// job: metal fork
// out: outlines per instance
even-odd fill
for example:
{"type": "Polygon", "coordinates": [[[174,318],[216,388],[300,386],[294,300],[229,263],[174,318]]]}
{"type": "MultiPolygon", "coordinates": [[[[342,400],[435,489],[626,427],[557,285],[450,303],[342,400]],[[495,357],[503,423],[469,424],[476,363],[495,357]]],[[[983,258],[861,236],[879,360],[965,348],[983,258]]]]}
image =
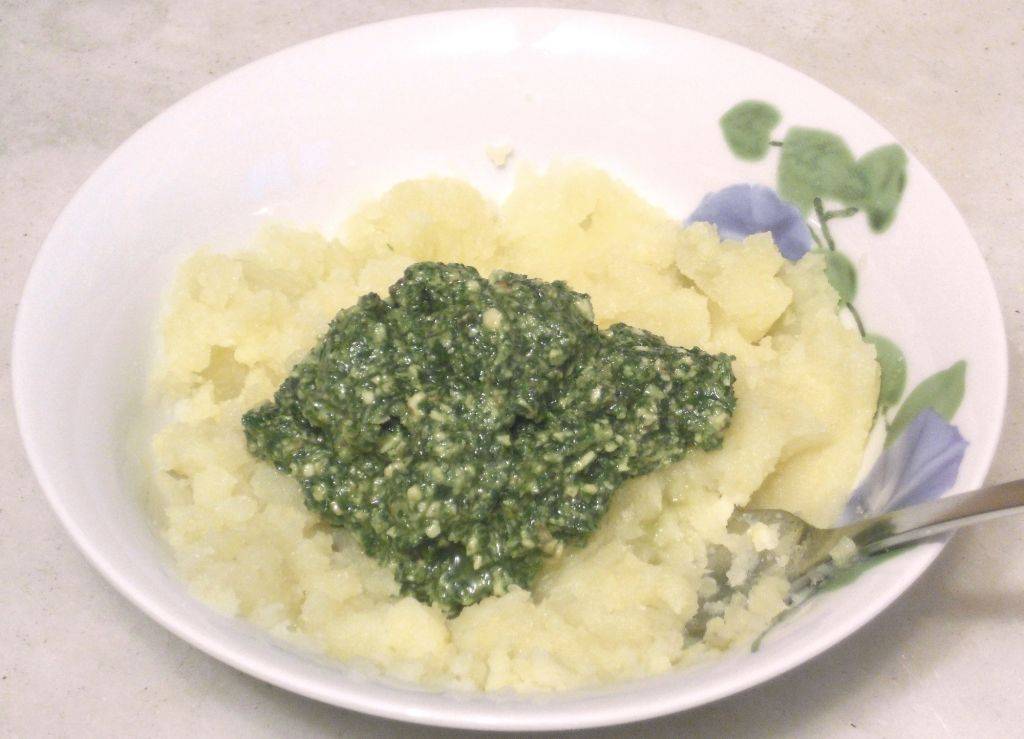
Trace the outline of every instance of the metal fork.
{"type": "MultiPolygon", "coordinates": [[[[740,532],[759,522],[777,528],[789,554],[783,573],[790,582],[790,599],[818,585],[843,568],[845,561],[833,562],[833,554],[844,539],[850,539],[854,548],[849,563],[956,529],[1014,513],[1024,512],[1024,480],[1015,480],[862,519],[838,528],[816,528],[793,514],[779,509],[738,509],[730,521],[730,530],[740,532]]],[[[729,556],[717,551],[717,556],[709,556],[711,574],[720,584],[719,592],[711,597],[719,597],[725,585],[724,573],[729,568],[729,556]]],[[[702,603],[697,613],[687,625],[687,632],[696,638],[702,636],[708,620],[713,616],[702,603]]],[[[763,557],[756,570],[747,579],[748,585],[756,580],[756,574],[777,563],[770,554],[763,557]]]]}

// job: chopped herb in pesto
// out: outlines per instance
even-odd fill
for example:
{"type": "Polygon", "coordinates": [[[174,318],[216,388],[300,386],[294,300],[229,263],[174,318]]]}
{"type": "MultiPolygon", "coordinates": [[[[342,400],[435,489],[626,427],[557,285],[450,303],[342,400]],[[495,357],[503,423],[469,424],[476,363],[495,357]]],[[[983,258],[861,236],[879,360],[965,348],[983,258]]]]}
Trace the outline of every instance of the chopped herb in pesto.
{"type": "Polygon", "coordinates": [[[337,315],[318,345],[296,366],[270,402],[245,413],[243,424],[250,452],[300,481],[309,507],[353,533],[369,555],[393,567],[402,591],[453,613],[515,584],[528,589],[544,558],[567,544],[582,544],[596,528],[614,491],[625,481],[681,459],[689,448],[717,449],[734,406],[730,357],[668,346],[660,337],[619,323],[604,331],[595,325],[589,299],[560,282],[549,283],[499,271],[489,281],[467,266],[425,262],[410,266],[385,299],[370,293],[337,315]]]}

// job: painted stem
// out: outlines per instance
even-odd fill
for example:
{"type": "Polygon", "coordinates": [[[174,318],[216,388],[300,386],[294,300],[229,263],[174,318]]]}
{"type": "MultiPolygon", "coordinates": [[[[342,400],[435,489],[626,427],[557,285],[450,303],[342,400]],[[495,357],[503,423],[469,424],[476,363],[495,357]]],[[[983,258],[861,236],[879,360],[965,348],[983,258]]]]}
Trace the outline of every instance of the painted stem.
{"type": "Polygon", "coordinates": [[[808,223],[808,230],[811,236],[818,248],[824,250],[825,246],[820,237],[812,226],[808,223]]]}
{"type": "Polygon", "coordinates": [[[843,218],[850,217],[858,213],[859,209],[853,206],[839,210],[828,211],[824,213],[824,218],[826,221],[836,218],[843,218]]]}
{"type": "Polygon", "coordinates": [[[854,319],[860,334],[862,338],[866,337],[866,331],[862,320],[858,312],[852,303],[846,302],[844,304],[854,319]]]}
{"type": "Polygon", "coordinates": [[[814,209],[818,219],[822,235],[829,250],[836,251],[836,246],[828,225],[828,218],[824,210],[821,198],[816,196],[813,201],[814,209]]]}

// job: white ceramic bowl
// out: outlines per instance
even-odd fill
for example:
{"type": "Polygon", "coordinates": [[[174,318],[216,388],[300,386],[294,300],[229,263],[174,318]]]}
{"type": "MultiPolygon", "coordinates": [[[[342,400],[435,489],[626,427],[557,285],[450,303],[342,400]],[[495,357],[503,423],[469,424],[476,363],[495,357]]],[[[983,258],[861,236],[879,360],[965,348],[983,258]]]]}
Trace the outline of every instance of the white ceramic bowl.
{"type": "MultiPolygon", "coordinates": [[[[346,667],[294,651],[242,622],[219,616],[188,595],[140,507],[138,478],[129,427],[138,416],[160,298],[181,255],[205,243],[238,248],[266,219],[287,219],[329,228],[363,199],[408,176],[445,172],[469,179],[498,198],[510,188],[510,174],[495,169],[483,154],[486,145],[512,143],[518,160],[587,159],[606,168],[682,219],[706,192],[740,181],[771,181],[771,164],[740,162],[724,146],[716,119],[734,103],[747,97],[771,100],[791,122],[837,129],[856,152],[893,140],[884,129],[845,100],[797,72],[739,47],[677,28],[623,17],[549,10],[489,10],[422,16],[362,27],[300,45],[238,70],[178,103],[131,137],[90,178],[59,217],[37,259],[23,296],[15,332],[13,374],[18,418],[29,458],[52,506],[81,550],[117,589],[172,632],[230,665],[284,688],[336,705],[387,717],[448,726],[513,729],[581,727],[637,720],[694,706],[747,688],[797,665],[842,639],[877,614],[910,585],[937,555],[940,544],[923,545],[872,570],[849,586],[821,597],[768,635],[756,653],[736,652],[713,664],[603,689],[534,699],[437,693],[369,678],[346,667]]],[[[844,247],[860,271],[858,306],[867,324],[898,341],[909,359],[910,384],[962,358],[968,361],[967,391],[955,422],[969,442],[956,489],[981,485],[994,451],[1004,409],[1006,378],[1005,336],[989,276],[966,227],[945,194],[916,160],[910,159],[906,192],[894,227],[874,236],[858,221],[843,225],[844,247]]]]}

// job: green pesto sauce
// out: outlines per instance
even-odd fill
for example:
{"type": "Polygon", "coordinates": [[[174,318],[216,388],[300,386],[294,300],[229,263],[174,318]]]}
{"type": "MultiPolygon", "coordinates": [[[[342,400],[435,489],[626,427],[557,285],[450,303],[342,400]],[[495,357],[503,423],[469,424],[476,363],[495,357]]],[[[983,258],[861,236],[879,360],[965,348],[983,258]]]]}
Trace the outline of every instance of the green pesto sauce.
{"type": "Polygon", "coordinates": [[[564,544],[581,545],[596,528],[615,490],[625,481],[681,459],[689,448],[717,449],[734,407],[731,357],[669,346],[658,336],[619,323],[604,331],[596,326],[588,297],[559,282],[549,283],[499,271],[488,280],[464,265],[425,262],[411,265],[385,298],[371,293],[337,315],[317,346],[296,366],[270,402],[247,412],[242,421],[250,453],[300,481],[308,505],[330,523],[352,531],[368,555],[393,568],[402,592],[443,608],[450,615],[514,584],[528,589],[545,556],[558,552],[564,544]]]}

